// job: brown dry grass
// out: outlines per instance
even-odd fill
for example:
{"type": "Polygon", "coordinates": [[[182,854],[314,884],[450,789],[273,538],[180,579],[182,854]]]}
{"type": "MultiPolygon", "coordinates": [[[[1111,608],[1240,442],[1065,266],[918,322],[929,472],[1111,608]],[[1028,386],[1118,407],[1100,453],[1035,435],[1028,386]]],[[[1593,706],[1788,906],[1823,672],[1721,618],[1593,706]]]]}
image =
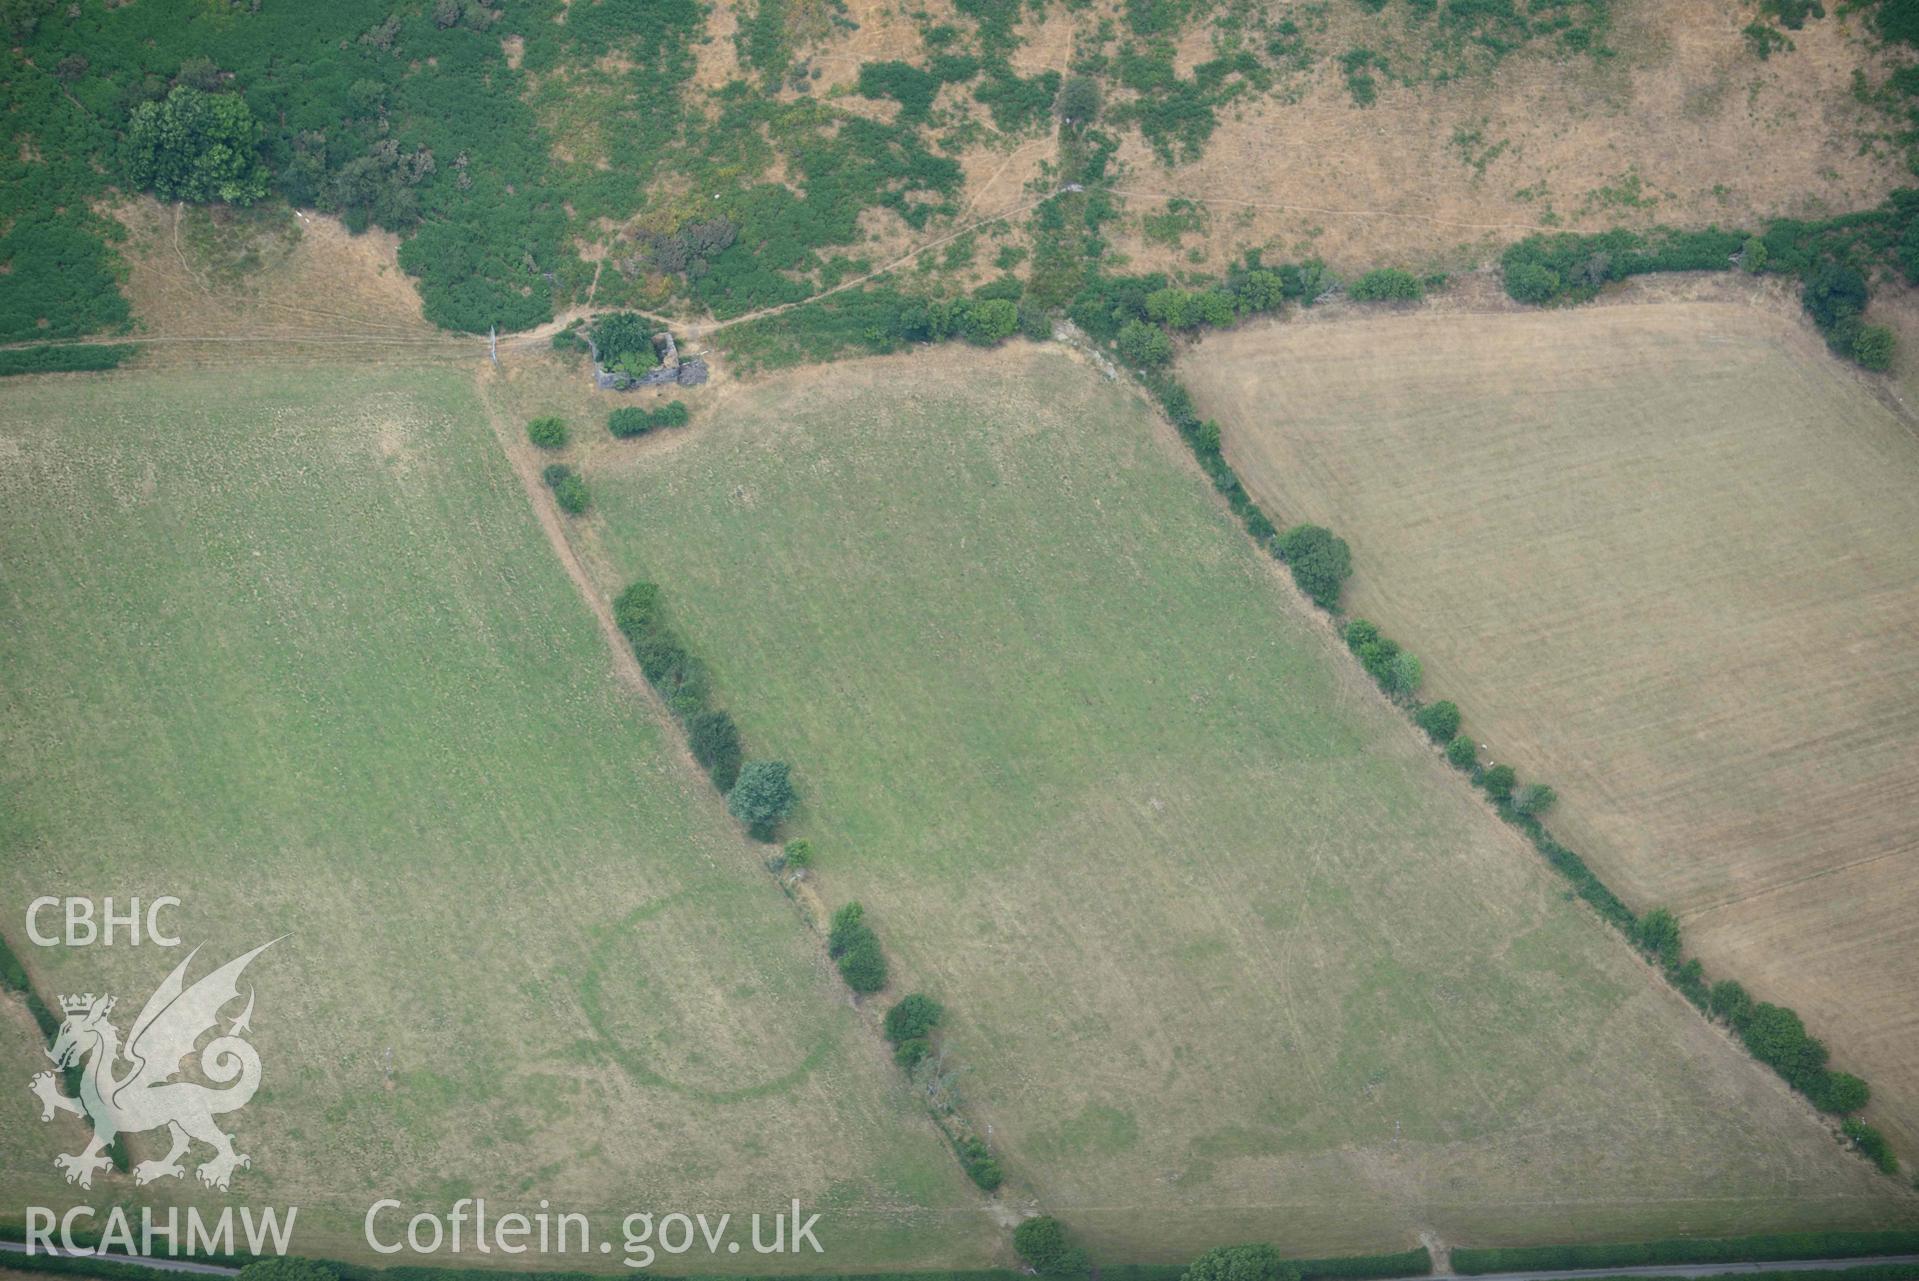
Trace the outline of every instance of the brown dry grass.
{"type": "Polygon", "coordinates": [[[447,334],[424,320],[416,284],[397,265],[397,237],[379,230],[351,235],[337,219],[311,212],[263,211],[260,223],[243,223],[225,208],[187,209],[141,196],[108,210],[129,232],[119,250],[129,269],[124,288],[133,308],[142,366],[190,365],[212,369],[257,367],[262,361],[335,362],[342,359],[402,363],[438,363],[485,358],[485,339],[447,334]],[[245,270],[234,268],[239,251],[251,248],[254,258],[245,270]]]}
{"type": "MultiPolygon", "coordinates": [[[[1380,22],[1353,5],[1334,7],[1329,32],[1312,43],[1323,56],[1294,105],[1271,98],[1228,112],[1201,160],[1167,171],[1135,135],[1121,149],[1131,214],[1151,213],[1167,195],[1207,200],[1214,215],[1212,231],[1176,252],[1145,244],[1134,225],[1118,242],[1143,268],[1191,267],[1188,250],[1214,271],[1251,244],[1324,257],[1337,267],[1448,264],[1460,245],[1502,243],[1537,227],[1587,229],[1648,223],[1752,223],[1769,216],[1850,209],[1873,203],[1908,176],[1897,161],[1861,154],[1861,137],[1883,121],[1850,97],[1850,75],[1870,62],[1855,29],[1834,17],[1792,33],[1797,48],[1759,62],[1738,32],[1752,17],[1750,5],[1721,0],[1682,5],[1633,0],[1618,6],[1611,42],[1621,53],[1607,64],[1515,53],[1493,72],[1435,86],[1382,84],[1376,106],[1355,107],[1332,58],[1350,47],[1381,46],[1380,22]],[[1641,209],[1597,198],[1594,193],[1636,172],[1652,204],[1641,209]],[[1453,139],[1458,129],[1481,134],[1475,154],[1507,144],[1478,174],[1453,139]],[[1514,193],[1542,186],[1546,194],[1523,200],[1514,193]]],[[[1185,61],[1206,56],[1206,31],[1186,40],[1185,61]]]]}
{"type": "Polygon", "coordinates": [[[1832,359],[1784,299],[1756,307],[1726,282],[1672,286],[1705,297],[1659,305],[1606,305],[1544,315],[1434,311],[1250,328],[1203,342],[1182,366],[1204,412],[1223,422],[1228,455],[1276,519],[1326,522],[1352,542],[1357,566],[1347,608],[1378,621],[1426,661],[1426,697],[1457,699],[1486,755],[1560,787],[1554,828],[1636,907],[1673,906],[1707,967],[1797,1010],[1877,1092],[1868,1115],[1911,1153],[1919,1135],[1919,893],[1911,818],[1919,792],[1919,543],[1919,437],[1893,394],[1832,359]]]}

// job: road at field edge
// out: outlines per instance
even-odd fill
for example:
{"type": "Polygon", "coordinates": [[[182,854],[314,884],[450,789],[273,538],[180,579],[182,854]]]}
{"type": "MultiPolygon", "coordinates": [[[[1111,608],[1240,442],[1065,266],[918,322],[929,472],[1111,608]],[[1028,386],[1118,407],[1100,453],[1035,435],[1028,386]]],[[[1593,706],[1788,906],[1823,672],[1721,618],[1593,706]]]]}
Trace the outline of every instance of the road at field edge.
{"type": "MultiPolygon", "coordinates": [[[[1647,1277],[1709,1278],[1713,1277],[1776,1274],[1898,1264],[1919,1264],[1919,1254],[1831,1259],[1679,1265],[1651,1265],[1615,1268],[1469,1274],[1433,1273],[1426,1281],[1585,1281],[1598,1278],[1647,1277]]],[[[166,1271],[223,1276],[237,1275],[239,1269],[193,1261],[117,1254],[112,1259],[166,1271]]],[[[26,1254],[24,1243],[0,1240],[0,1253],[26,1254]]],[[[46,1252],[52,1257],[94,1257],[72,1255],[57,1249],[46,1252]]]]}

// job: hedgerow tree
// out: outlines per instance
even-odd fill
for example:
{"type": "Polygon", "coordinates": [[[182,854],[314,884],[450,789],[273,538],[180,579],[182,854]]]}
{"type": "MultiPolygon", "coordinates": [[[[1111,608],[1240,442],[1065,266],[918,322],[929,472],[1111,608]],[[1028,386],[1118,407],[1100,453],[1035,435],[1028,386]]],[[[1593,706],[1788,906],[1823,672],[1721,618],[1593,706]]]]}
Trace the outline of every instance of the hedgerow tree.
{"type": "Polygon", "coordinates": [[[1415,723],[1436,743],[1445,743],[1451,740],[1458,731],[1461,719],[1459,710],[1454,702],[1443,700],[1423,706],[1414,716],[1415,723]]]}
{"type": "Polygon", "coordinates": [[[1896,347],[1896,337],[1891,327],[1854,321],[1849,327],[1844,321],[1835,330],[1835,338],[1842,351],[1863,367],[1878,372],[1883,372],[1890,368],[1896,347]]]}
{"type": "Polygon", "coordinates": [[[1802,303],[1821,330],[1829,330],[1842,320],[1863,311],[1868,299],[1868,287],[1864,276],[1856,269],[1843,263],[1831,262],[1820,267],[1807,278],[1802,293],[1802,303]]]}
{"type": "Polygon", "coordinates": [[[828,942],[828,954],[830,958],[838,958],[859,936],[861,931],[866,930],[863,919],[863,905],[855,899],[837,909],[830,920],[828,942]]]}
{"type": "Polygon", "coordinates": [[[1516,781],[1516,773],[1511,766],[1502,764],[1493,766],[1486,770],[1481,780],[1481,784],[1488,796],[1495,800],[1505,800],[1510,798],[1516,781]]]}
{"type": "Polygon", "coordinates": [[[842,978],[854,992],[864,995],[884,990],[888,979],[888,970],[884,955],[875,936],[869,931],[838,958],[837,965],[842,978]]]}
{"type": "Polygon", "coordinates": [[[731,791],[740,777],[743,752],[738,728],[730,714],[723,710],[713,709],[701,713],[694,718],[688,730],[689,746],[696,760],[708,773],[716,788],[724,793],[731,791]]]}
{"type": "Polygon", "coordinates": [[[1409,652],[1403,651],[1394,656],[1383,683],[1390,694],[1408,696],[1416,692],[1423,678],[1423,669],[1419,659],[1409,652]]]}
{"type": "Polygon", "coordinates": [[[1876,1165],[1884,1174],[1895,1174],[1898,1170],[1898,1159],[1883,1134],[1870,1125],[1856,1118],[1848,1117],[1842,1125],[1842,1131],[1858,1150],[1876,1165]]]}
{"type": "Polygon", "coordinates": [[[1279,555],[1287,564],[1298,586],[1316,604],[1329,611],[1336,609],[1343,583],[1351,574],[1351,559],[1349,546],[1324,527],[1300,523],[1278,535],[1275,546],[1279,555]]]}
{"type": "Polygon", "coordinates": [[[1136,320],[1125,323],[1118,332],[1116,343],[1121,356],[1130,364],[1149,367],[1164,365],[1171,360],[1173,353],[1172,341],[1162,328],[1136,320]]]}
{"type": "Polygon", "coordinates": [[[1026,1263],[1042,1276],[1065,1277],[1081,1276],[1088,1271],[1088,1261],[1084,1251],[1074,1245],[1059,1222],[1050,1216],[1041,1216],[1023,1220],[1013,1232],[1014,1249],[1026,1263]]]}
{"type": "Polygon", "coordinates": [[[1664,908],[1656,908],[1640,917],[1632,932],[1633,942],[1644,952],[1668,966],[1676,965],[1680,957],[1682,944],[1679,924],[1671,912],[1664,908]]]}
{"type": "Polygon", "coordinates": [[[628,639],[636,642],[659,621],[661,590],[656,583],[636,581],[623,591],[614,601],[614,615],[616,624],[628,639]]]}
{"type": "Polygon", "coordinates": [[[925,1038],[938,1024],[943,1016],[943,1006],[937,1001],[922,994],[915,993],[904,997],[888,1011],[883,1022],[884,1035],[896,1046],[907,1040],[925,1038]]]}
{"type": "Polygon", "coordinates": [[[339,1281],[339,1274],[332,1266],[315,1261],[296,1257],[282,1256],[258,1259],[245,1265],[239,1275],[249,1281],[339,1281]]]}
{"type": "Polygon", "coordinates": [[[1470,770],[1475,766],[1477,757],[1477,748],[1470,736],[1458,735],[1447,744],[1446,753],[1448,759],[1457,769],[1470,770]]]}
{"type": "Polygon", "coordinates": [[[982,346],[991,346],[1011,336],[1018,327],[1018,308],[1015,302],[1003,298],[975,302],[968,308],[962,324],[962,331],[967,341],[982,346]]]}
{"type": "Polygon", "coordinates": [[[1860,1110],[1870,1101],[1870,1088],[1864,1080],[1852,1074],[1843,1072],[1827,1072],[1816,1088],[1807,1091],[1810,1098],[1820,1110],[1839,1115],[1860,1110]]]}
{"type": "Polygon", "coordinates": [[[126,159],[128,175],[135,186],[152,190],[163,199],[248,205],[266,195],[270,175],[256,152],[261,132],[243,98],[233,93],[209,94],[187,85],[177,85],[162,102],[144,102],[134,109],[127,126],[126,159]]]}
{"type": "Polygon", "coordinates": [[[1518,813],[1536,817],[1545,814],[1556,802],[1556,792],[1551,786],[1541,783],[1531,783],[1520,789],[1514,799],[1513,806],[1518,813]]]}
{"type": "Polygon", "coordinates": [[[1800,1017],[1791,1009],[1760,1001],[1736,1030],[1753,1055],[1770,1066],[1795,1087],[1808,1092],[1821,1083],[1828,1052],[1823,1042],[1807,1033],[1800,1017]]]}
{"type": "Polygon", "coordinates": [[[1263,1243],[1215,1248],[1198,1257],[1183,1274],[1182,1281],[1299,1281],[1299,1271],[1284,1260],[1272,1246],[1263,1243]]]}
{"type": "Polygon", "coordinates": [[[727,796],[728,813],[747,825],[750,832],[758,839],[770,839],[771,833],[791,811],[798,798],[790,778],[790,767],[782,761],[755,761],[745,765],[727,796]]]}
{"type": "Polygon", "coordinates": [[[1753,1006],[1751,997],[1737,980],[1725,979],[1713,984],[1709,992],[1708,1009],[1715,1016],[1734,1026],[1741,1024],[1749,1016],[1753,1006]]]}

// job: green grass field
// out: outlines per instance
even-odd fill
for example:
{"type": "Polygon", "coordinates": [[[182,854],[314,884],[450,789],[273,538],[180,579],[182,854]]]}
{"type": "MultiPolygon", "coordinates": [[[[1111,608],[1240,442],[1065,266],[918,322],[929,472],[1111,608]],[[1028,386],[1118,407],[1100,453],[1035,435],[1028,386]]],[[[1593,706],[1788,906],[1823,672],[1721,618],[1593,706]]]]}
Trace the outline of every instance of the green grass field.
{"type": "MultiPolygon", "coordinates": [[[[249,970],[265,1082],[260,1098],[227,1119],[256,1163],[235,1180],[236,1200],[301,1206],[298,1252],[364,1258],[359,1217],[381,1195],[440,1211],[461,1195],[591,1212],[820,1210],[826,1252],[784,1267],[975,1266],[1004,1258],[1003,1237],[819,959],[815,942],[635,691],[619,684],[589,612],[551,554],[463,369],[357,367],[166,372],[10,382],[0,403],[0,928],[46,992],[117,992],[121,1031],[179,955],[151,948],[33,949],[24,936],[22,907],[38,894],[181,896],[175,922],[209,962],[290,933],[249,970]]],[[[0,1197],[8,1205],[119,1202],[136,1196],[124,1174],[82,1193],[60,1182],[51,1162],[85,1138],[71,1117],[42,1127],[25,1081],[42,1061],[19,1003],[8,1000],[0,1113],[0,1197]]],[[[780,1262],[752,1255],[660,1261],[660,1270],[769,1270],[780,1262]]],[[[543,1265],[618,1269],[616,1261],[547,1256],[543,1265]]],[[[191,1195],[177,1180],[152,1189],[162,1199],[191,1195]]]]}
{"type": "Polygon", "coordinates": [[[1423,1230],[1450,1242],[1651,1236],[1879,1222],[1913,1210],[1913,1198],[1841,1150],[1802,1104],[1652,977],[1366,686],[1332,638],[1212,501],[1203,480],[1130,396],[1061,356],[1019,347],[989,356],[947,349],[716,389],[687,433],[589,449],[597,513],[574,532],[608,594],[637,576],[658,580],[691,645],[711,662],[754,754],[791,759],[807,798],[791,829],[813,839],[828,899],[860,898],[897,964],[896,992],[922,987],[946,1002],[962,1097],[1005,1154],[1014,1199],[1030,1196],[1084,1234],[1100,1258],[1174,1260],[1221,1241],[1268,1239],[1297,1254],[1407,1245],[1423,1230]]]}

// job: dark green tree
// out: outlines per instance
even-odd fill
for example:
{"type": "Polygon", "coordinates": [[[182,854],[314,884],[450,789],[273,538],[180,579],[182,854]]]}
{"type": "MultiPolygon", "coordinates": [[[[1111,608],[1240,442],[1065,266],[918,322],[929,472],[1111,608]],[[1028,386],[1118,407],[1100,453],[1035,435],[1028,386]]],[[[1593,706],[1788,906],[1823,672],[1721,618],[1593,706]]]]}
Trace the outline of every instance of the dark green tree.
{"type": "Polygon", "coordinates": [[[1829,261],[1817,269],[1808,277],[1802,291],[1802,303],[1821,330],[1829,330],[1842,320],[1863,312],[1868,299],[1868,287],[1864,276],[1850,265],[1829,261]]]}
{"type": "Polygon", "coordinates": [[[1736,1027],[1750,1015],[1753,1005],[1751,997],[1737,980],[1725,979],[1713,984],[1709,992],[1708,1009],[1713,1015],[1736,1027]]]}
{"type": "Polygon", "coordinates": [[[1516,781],[1516,773],[1511,766],[1502,764],[1493,766],[1486,770],[1481,780],[1481,784],[1488,796],[1496,800],[1505,800],[1511,797],[1516,781]]]}
{"type": "Polygon", "coordinates": [[[269,173],[256,152],[261,132],[243,98],[234,93],[209,94],[186,85],[178,85],[160,102],[144,102],[134,109],[127,126],[126,167],[133,186],[154,191],[162,199],[249,205],[267,194],[269,173]]]}
{"type": "Polygon", "coordinates": [[[1475,766],[1477,757],[1477,746],[1469,736],[1458,735],[1447,744],[1446,753],[1448,759],[1457,769],[1470,770],[1475,766]]]}
{"type": "Polygon", "coordinates": [[[1101,107],[1101,92],[1098,80],[1089,75],[1074,75],[1067,78],[1062,87],[1058,101],[1058,113],[1065,124],[1081,129],[1097,120],[1101,107]]]}
{"type": "Polygon", "coordinates": [[[1310,524],[1300,524],[1285,530],[1276,539],[1275,546],[1280,558],[1286,562],[1298,586],[1316,604],[1329,611],[1336,609],[1343,584],[1351,574],[1351,557],[1348,545],[1325,528],[1310,524]]]}
{"type": "Polygon", "coordinates": [[[1461,720],[1459,709],[1453,702],[1443,700],[1423,706],[1414,716],[1415,723],[1436,743],[1448,743],[1457,733],[1461,720]]]}
{"type": "Polygon", "coordinates": [[[555,463],[547,466],[542,473],[543,480],[552,491],[557,505],[568,514],[576,515],[585,511],[589,504],[589,495],[583,480],[572,467],[565,464],[555,463]]]}
{"type": "Polygon", "coordinates": [[[618,312],[599,317],[590,332],[601,365],[636,375],[643,374],[657,366],[659,359],[652,342],[652,325],[643,317],[633,312],[618,312]]]}
{"type": "Polygon", "coordinates": [[[730,792],[739,780],[743,757],[743,750],[738,728],[730,714],[724,710],[714,709],[702,712],[695,717],[688,730],[689,747],[696,760],[708,773],[716,788],[724,793],[730,792]]]}
{"type": "Polygon", "coordinates": [[[1680,959],[1682,944],[1679,924],[1671,912],[1664,908],[1655,908],[1639,918],[1632,935],[1634,943],[1644,952],[1667,966],[1676,965],[1680,959]]]}
{"type": "Polygon", "coordinates": [[[789,814],[798,800],[790,776],[790,767],[783,761],[754,761],[745,765],[727,796],[728,812],[744,823],[758,839],[768,839],[781,821],[789,814]]]}
{"type": "Polygon", "coordinates": [[[853,991],[863,995],[877,992],[885,988],[888,978],[888,968],[877,938],[869,931],[838,958],[837,965],[842,978],[853,991]]]}
{"type": "Polygon", "coordinates": [[[962,323],[962,331],[967,341],[980,346],[993,346],[1011,336],[1018,328],[1018,308],[1015,302],[1003,298],[972,302],[962,323]]]}
{"type": "Polygon", "coordinates": [[[907,1040],[924,1038],[938,1025],[944,1013],[943,1006],[937,1001],[922,994],[915,993],[904,997],[888,1010],[883,1023],[884,1033],[888,1040],[897,1045],[907,1040]]]}
{"type": "Polygon", "coordinates": [[[1182,1281],[1299,1281],[1299,1271],[1284,1260],[1272,1246],[1262,1243],[1236,1246],[1218,1247],[1198,1256],[1183,1275],[1182,1281]]]}
{"type": "Polygon", "coordinates": [[[862,903],[854,899],[835,911],[830,921],[828,941],[828,956],[835,959],[842,955],[861,938],[871,933],[870,928],[864,924],[862,903]]]}
{"type": "Polygon", "coordinates": [[[1168,363],[1172,358],[1173,350],[1171,339],[1163,329],[1134,319],[1126,323],[1119,331],[1116,342],[1121,357],[1130,364],[1147,367],[1156,367],[1168,363]]]}
{"type": "Polygon", "coordinates": [[[1040,1216],[1023,1220],[1015,1229],[1013,1236],[1014,1248],[1021,1258],[1041,1276],[1074,1277],[1083,1275],[1090,1269],[1084,1251],[1074,1245],[1061,1224],[1051,1216],[1040,1216]]]}

